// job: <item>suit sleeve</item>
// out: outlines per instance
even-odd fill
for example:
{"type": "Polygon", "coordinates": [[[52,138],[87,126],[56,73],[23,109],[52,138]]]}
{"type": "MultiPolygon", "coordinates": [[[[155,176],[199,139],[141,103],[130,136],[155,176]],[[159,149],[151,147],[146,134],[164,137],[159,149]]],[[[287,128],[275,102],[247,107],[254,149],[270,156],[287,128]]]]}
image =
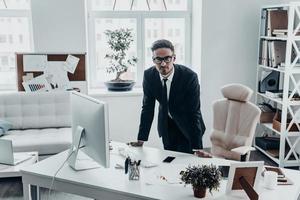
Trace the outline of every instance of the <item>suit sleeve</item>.
{"type": "Polygon", "coordinates": [[[144,73],[143,86],[143,91],[144,93],[143,98],[143,102],[140,120],[140,123],[138,137],[137,139],[139,140],[146,141],[148,140],[149,134],[151,127],[154,115],[155,101],[154,95],[153,94],[150,89],[151,85],[149,78],[147,78],[146,73],[144,73]]]}
{"type": "Polygon", "coordinates": [[[191,114],[191,127],[190,132],[191,144],[193,149],[201,149],[203,148],[202,141],[202,137],[206,129],[203,121],[202,116],[200,109],[200,87],[197,75],[193,73],[193,77],[190,80],[190,87],[188,91],[189,106],[191,114]]]}

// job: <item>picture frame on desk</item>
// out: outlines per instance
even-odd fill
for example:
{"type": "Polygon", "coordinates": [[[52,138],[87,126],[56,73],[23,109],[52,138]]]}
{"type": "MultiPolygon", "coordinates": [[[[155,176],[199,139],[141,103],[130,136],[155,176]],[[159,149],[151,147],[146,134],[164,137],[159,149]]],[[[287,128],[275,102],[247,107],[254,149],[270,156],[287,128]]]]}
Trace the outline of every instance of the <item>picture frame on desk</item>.
{"type": "Polygon", "coordinates": [[[229,172],[227,185],[226,188],[226,194],[230,194],[235,196],[246,195],[242,193],[241,194],[241,190],[245,190],[246,194],[248,195],[250,199],[258,199],[258,195],[256,198],[257,193],[255,191],[258,187],[259,180],[263,169],[264,162],[263,161],[259,161],[257,162],[249,162],[231,163],[229,172]],[[242,179],[248,183],[248,187],[244,188],[243,184],[241,183],[241,179],[242,179]]]}

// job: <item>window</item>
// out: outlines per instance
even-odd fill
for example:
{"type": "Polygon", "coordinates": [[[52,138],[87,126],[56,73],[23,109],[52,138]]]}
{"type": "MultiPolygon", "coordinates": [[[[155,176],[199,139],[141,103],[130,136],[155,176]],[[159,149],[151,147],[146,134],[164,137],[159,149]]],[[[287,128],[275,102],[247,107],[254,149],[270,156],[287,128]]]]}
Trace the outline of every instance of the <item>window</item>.
{"type": "Polygon", "coordinates": [[[15,90],[17,87],[16,81],[15,56],[15,52],[27,52],[32,50],[31,21],[30,4],[30,0],[6,0],[6,8],[2,1],[0,1],[0,90],[15,90]]]}
{"type": "Polygon", "coordinates": [[[89,21],[88,27],[89,45],[89,59],[90,63],[89,76],[91,88],[103,87],[103,82],[114,78],[114,74],[110,74],[106,72],[106,67],[109,63],[103,58],[108,51],[107,39],[104,33],[105,29],[114,30],[120,28],[131,28],[134,36],[134,41],[129,51],[128,56],[136,56],[139,62],[127,72],[126,77],[136,81],[138,86],[141,86],[143,75],[143,71],[153,65],[152,60],[151,44],[156,40],[163,38],[172,41],[175,47],[176,59],[176,63],[187,64],[188,66],[191,60],[189,50],[191,46],[189,36],[191,32],[190,28],[191,19],[191,0],[172,1],[166,0],[148,0],[149,4],[144,0],[134,0],[131,6],[131,0],[91,0],[88,5],[89,21]]]}

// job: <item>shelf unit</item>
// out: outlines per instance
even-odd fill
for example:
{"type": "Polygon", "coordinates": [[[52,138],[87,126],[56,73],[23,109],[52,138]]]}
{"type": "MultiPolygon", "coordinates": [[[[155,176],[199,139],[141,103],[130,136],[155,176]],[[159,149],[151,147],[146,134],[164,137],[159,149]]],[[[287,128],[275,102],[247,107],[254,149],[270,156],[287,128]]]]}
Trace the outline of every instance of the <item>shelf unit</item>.
{"type": "MultiPolygon", "coordinates": [[[[300,131],[291,132],[290,129],[294,123],[297,127],[300,130],[300,124],[296,123],[297,121],[296,112],[299,107],[300,110],[300,100],[293,100],[292,98],[296,93],[300,94],[300,67],[295,66],[296,63],[300,64],[300,36],[295,34],[300,30],[300,3],[296,2],[282,5],[275,5],[262,7],[261,12],[262,18],[264,12],[268,12],[275,9],[282,10],[287,10],[288,21],[287,22],[287,35],[285,36],[276,37],[271,32],[271,36],[262,33],[261,29],[259,33],[259,53],[258,57],[263,57],[261,47],[263,40],[270,41],[283,41],[286,43],[285,50],[285,67],[271,67],[262,63],[261,64],[261,59],[258,60],[256,86],[257,91],[255,100],[257,104],[264,102],[272,103],[277,108],[281,109],[281,122],[280,131],[275,130],[272,125],[272,123],[261,123],[256,131],[256,137],[260,136],[264,133],[269,133],[280,138],[280,145],[278,157],[268,151],[261,148],[254,143],[255,147],[275,162],[281,167],[300,166],[300,151],[298,151],[298,147],[300,147],[300,131]],[[283,93],[282,98],[273,98],[260,91],[258,82],[261,80],[262,72],[265,71],[276,71],[280,73],[280,89],[283,89],[283,93]],[[286,125],[288,113],[292,118],[290,124],[286,125]]],[[[261,22],[260,28],[262,29],[262,25],[267,25],[268,21],[261,22]]],[[[269,27],[265,27],[266,30],[269,27]]]]}

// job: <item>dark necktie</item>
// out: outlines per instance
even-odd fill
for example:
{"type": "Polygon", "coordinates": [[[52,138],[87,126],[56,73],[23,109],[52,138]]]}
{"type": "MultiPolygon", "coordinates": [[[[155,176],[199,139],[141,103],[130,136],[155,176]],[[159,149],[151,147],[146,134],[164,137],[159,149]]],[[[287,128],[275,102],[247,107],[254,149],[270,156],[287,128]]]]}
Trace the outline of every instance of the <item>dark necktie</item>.
{"type": "Polygon", "coordinates": [[[165,134],[167,134],[168,126],[168,106],[167,91],[167,87],[166,83],[168,79],[166,78],[164,78],[163,81],[162,98],[161,107],[162,105],[162,113],[163,129],[165,134]]]}

